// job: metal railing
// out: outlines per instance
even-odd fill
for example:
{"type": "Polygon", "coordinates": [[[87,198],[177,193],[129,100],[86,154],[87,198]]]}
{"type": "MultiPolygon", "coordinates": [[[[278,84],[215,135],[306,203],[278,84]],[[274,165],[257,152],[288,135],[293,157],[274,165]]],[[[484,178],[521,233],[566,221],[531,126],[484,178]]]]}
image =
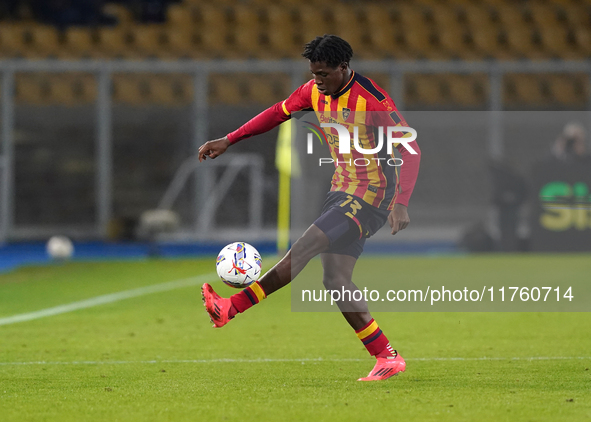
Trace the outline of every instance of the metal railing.
{"type": "Polygon", "coordinates": [[[200,178],[199,172],[215,167],[224,168],[218,181],[208,179],[211,174],[201,178],[200,182],[203,186],[204,196],[197,223],[197,232],[207,237],[215,228],[215,219],[216,211],[230,190],[231,186],[244,170],[248,171],[250,191],[248,198],[248,219],[244,220],[250,230],[262,230],[263,198],[264,184],[263,177],[264,161],[259,154],[226,154],[214,161],[209,161],[208,166],[200,165],[198,156],[190,157],[180,166],[160,202],[157,209],[170,210],[173,206],[190,177],[195,171],[200,178]]]}
{"type": "MultiPolygon", "coordinates": [[[[15,72],[50,72],[54,73],[85,72],[94,74],[98,83],[98,94],[96,100],[95,160],[97,171],[95,181],[95,204],[97,216],[93,235],[106,236],[108,224],[112,215],[112,145],[113,139],[111,90],[113,73],[180,73],[193,75],[193,122],[191,154],[195,154],[199,146],[207,140],[208,130],[208,76],[213,73],[284,73],[290,76],[293,91],[302,84],[307,67],[305,61],[299,60],[267,61],[178,61],[174,62],[152,61],[68,61],[48,60],[38,61],[16,60],[0,60],[1,88],[1,104],[0,155],[3,159],[0,180],[0,242],[14,236],[14,135],[15,119],[14,104],[15,72]]],[[[548,61],[534,62],[466,62],[455,61],[435,62],[402,62],[386,61],[355,61],[352,67],[361,72],[384,73],[389,75],[391,94],[399,109],[404,110],[403,86],[405,74],[419,73],[424,74],[447,73],[465,74],[470,73],[484,73],[488,75],[489,95],[487,107],[492,111],[499,111],[503,109],[502,86],[503,75],[509,73],[587,73],[591,82],[591,62],[548,61]]],[[[490,113],[490,120],[487,147],[490,156],[498,158],[504,155],[501,113],[490,113]]],[[[203,198],[203,192],[196,192],[193,206],[196,216],[199,211],[199,198],[203,198]]],[[[202,226],[196,217],[194,227],[196,235],[202,226]]],[[[200,183],[194,183],[198,190],[200,183]]]]}

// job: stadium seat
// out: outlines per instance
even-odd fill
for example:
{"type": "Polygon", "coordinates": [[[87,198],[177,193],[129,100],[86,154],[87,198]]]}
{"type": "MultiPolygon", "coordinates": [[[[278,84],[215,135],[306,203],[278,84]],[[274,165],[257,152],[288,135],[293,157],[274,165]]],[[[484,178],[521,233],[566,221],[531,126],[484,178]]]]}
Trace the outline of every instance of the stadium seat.
{"type": "Polygon", "coordinates": [[[361,58],[365,58],[367,50],[365,40],[365,33],[363,24],[361,20],[362,16],[362,10],[352,7],[343,8],[335,8],[332,12],[333,28],[332,33],[346,39],[351,45],[356,55],[361,58]]]}
{"type": "Polygon", "coordinates": [[[546,105],[550,102],[543,90],[542,85],[540,82],[539,76],[526,74],[511,74],[509,75],[505,75],[503,83],[503,92],[504,96],[503,101],[506,104],[516,106],[534,105],[537,106],[546,105]]]}
{"type": "Polygon", "coordinates": [[[245,58],[265,56],[267,52],[264,48],[261,48],[260,15],[259,10],[250,6],[239,5],[232,8],[234,21],[231,26],[233,37],[233,56],[241,58],[245,58]]]}
{"type": "Polygon", "coordinates": [[[554,57],[565,59],[575,59],[579,57],[579,53],[576,51],[576,47],[574,44],[570,44],[568,39],[569,37],[568,30],[562,26],[552,25],[538,31],[546,59],[554,57]]]}
{"type": "Polygon", "coordinates": [[[532,2],[533,3],[528,4],[527,11],[531,17],[532,21],[541,29],[548,29],[554,27],[559,24],[557,17],[557,10],[552,4],[532,2]]]}
{"type": "Polygon", "coordinates": [[[130,37],[129,33],[126,29],[118,27],[113,28],[100,28],[98,32],[97,42],[97,48],[95,51],[95,55],[99,57],[118,58],[128,58],[136,56],[133,51],[130,41],[130,37]]]}
{"type": "Polygon", "coordinates": [[[406,47],[409,53],[416,59],[439,59],[444,57],[447,55],[441,50],[436,48],[434,41],[434,35],[427,25],[423,24],[424,25],[405,26],[406,29],[403,32],[403,36],[406,47]]]}
{"type": "Polygon", "coordinates": [[[72,76],[68,74],[53,74],[48,77],[48,81],[50,89],[50,94],[48,101],[53,104],[66,105],[71,106],[77,103],[78,99],[76,98],[72,76]]]}
{"type": "Polygon", "coordinates": [[[408,106],[433,106],[442,104],[446,102],[442,94],[441,79],[435,75],[412,74],[410,75],[406,75],[405,82],[405,104],[408,106]]]}
{"type": "Polygon", "coordinates": [[[160,52],[160,57],[167,58],[191,58],[195,59],[207,57],[206,52],[200,48],[196,41],[196,35],[192,30],[177,28],[169,28],[166,32],[166,43],[163,51],[160,52]]]}
{"type": "Polygon", "coordinates": [[[365,54],[374,59],[387,58],[409,59],[413,57],[413,53],[407,51],[401,34],[402,30],[399,25],[395,22],[396,9],[385,5],[369,4],[363,8],[367,29],[368,42],[367,51],[365,54]]]}
{"type": "MultiPolygon", "coordinates": [[[[305,1],[299,0],[281,0],[280,3],[283,4],[293,6],[309,5],[314,2],[308,0],[303,0],[305,1]]],[[[323,2],[323,5],[329,5],[331,1],[328,0],[323,2]]],[[[260,0],[263,1],[265,0],[260,0]]]]}
{"type": "Polygon", "coordinates": [[[501,49],[499,42],[499,34],[497,28],[490,24],[488,25],[484,25],[479,28],[473,28],[471,31],[471,37],[475,51],[484,58],[490,58],[505,59],[512,58],[510,53],[501,49]]]}
{"type": "Polygon", "coordinates": [[[94,31],[90,29],[86,28],[71,27],[66,30],[64,34],[64,43],[63,47],[59,52],[59,56],[63,58],[87,58],[92,57],[95,49],[94,38],[94,31]]]}
{"type": "Polygon", "coordinates": [[[369,4],[364,7],[365,18],[368,28],[368,33],[371,52],[378,56],[382,56],[393,53],[394,41],[396,32],[395,31],[392,19],[391,10],[374,4],[369,4]]]}
{"type": "Polygon", "coordinates": [[[588,27],[578,26],[574,31],[574,37],[578,50],[583,58],[591,58],[591,29],[588,27]]]}
{"type": "Polygon", "coordinates": [[[554,102],[561,105],[574,106],[587,106],[589,95],[589,79],[587,75],[583,74],[568,74],[566,75],[550,75],[547,80],[550,95],[554,102]]]}
{"type": "Polygon", "coordinates": [[[194,91],[194,79],[192,75],[173,75],[171,82],[171,86],[174,96],[178,103],[183,104],[187,104],[193,101],[194,91]]]}
{"type": "Polygon", "coordinates": [[[186,5],[181,3],[182,4],[172,4],[168,6],[167,13],[167,24],[175,28],[186,30],[193,30],[194,25],[196,20],[194,14],[194,9],[186,5]]]}
{"type": "Polygon", "coordinates": [[[462,18],[465,22],[469,31],[468,36],[472,43],[472,53],[483,59],[497,58],[502,60],[514,58],[512,53],[502,46],[499,41],[500,33],[500,27],[497,23],[493,22],[493,16],[489,4],[466,4],[459,6],[460,13],[462,18]]]}
{"type": "Polygon", "coordinates": [[[130,33],[131,43],[130,47],[133,49],[134,53],[144,58],[158,57],[162,54],[166,54],[166,49],[163,48],[165,36],[164,31],[164,27],[158,24],[151,24],[147,25],[135,25],[131,28],[130,33]]]}
{"type": "Polygon", "coordinates": [[[79,103],[90,103],[96,101],[97,93],[97,81],[94,75],[88,74],[75,74],[72,78],[72,87],[75,99],[79,103]]]}
{"type": "Polygon", "coordinates": [[[0,57],[24,57],[28,47],[26,40],[30,26],[31,25],[24,24],[2,23],[0,26],[0,57]]]}
{"type": "Polygon", "coordinates": [[[248,94],[246,100],[253,103],[269,106],[286,98],[286,90],[282,90],[281,87],[282,82],[280,77],[273,75],[253,75],[248,78],[248,94]]]}
{"type": "Polygon", "coordinates": [[[17,103],[22,103],[34,105],[41,105],[47,103],[47,100],[50,94],[49,85],[47,82],[46,75],[37,73],[26,73],[18,73],[15,78],[15,99],[17,103]]]}
{"type": "Polygon", "coordinates": [[[199,20],[196,28],[196,32],[199,36],[202,48],[213,58],[225,57],[228,52],[228,38],[229,28],[228,19],[225,6],[213,6],[209,4],[203,4],[198,7],[199,20]]]}
{"type": "Polygon", "coordinates": [[[564,11],[569,27],[576,28],[585,27],[589,27],[591,10],[589,5],[585,5],[580,2],[573,2],[564,8],[564,11]]]}
{"type": "Polygon", "coordinates": [[[301,45],[295,41],[295,34],[294,13],[291,8],[277,5],[271,5],[266,7],[267,23],[263,28],[266,32],[267,42],[272,52],[276,54],[280,57],[298,57],[302,49],[301,45]]]}
{"type": "Polygon", "coordinates": [[[487,27],[493,24],[490,8],[487,4],[479,4],[467,3],[469,4],[461,5],[458,9],[460,14],[463,19],[471,29],[475,29],[483,26],[487,27]]]}
{"type": "Polygon", "coordinates": [[[468,30],[460,21],[461,13],[459,8],[453,5],[446,5],[438,3],[432,5],[428,8],[429,18],[434,23],[437,40],[439,46],[445,53],[446,58],[476,59],[481,58],[481,55],[475,53],[468,43],[468,30]]]}
{"type": "Polygon", "coordinates": [[[493,8],[493,13],[496,17],[502,26],[506,28],[513,29],[522,28],[526,24],[524,15],[524,11],[522,7],[518,4],[510,3],[503,3],[498,5],[493,8]]]}
{"type": "Polygon", "coordinates": [[[479,56],[471,51],[466,44],[466,34],[464,28],[458,25],[454,26],[450,26],[445,28],[441,28],[437,33],[438,42],[440,46],[450,58],[460,58],[465,59],[478,57],[479,56]]]}
{"type": "Polygon", "coordinates": [[[519,58],[523,57],[531,59],[540,59],[544,58],[544,54],[540,47],[534,43],[534,31],[530,28],[524,25],[520,26],[506,27],[503,32],[508,50],[512,53],[515,58],[519,58]]]}
{"type": "Polygon", "coordinates": [[[435,44],[433,42],[434,38],[434,34],[432,30],[432,26],[427,22],[425,12],[424,14],[422,7],[415,5],[401,3],[397,7],[396,14],[398,21],[402,28],[402,35],[404,39],[406,48],[415,58],[441,58],[444,54],[441,50],[437,51],[435,44]]]}
{"type": "Polygon", "coordinates": [[[318,36],[321,36],[326,33],[328,19],[328,15],[324,4],[320,3],[316,5],[299,5],[298,8],[299,23],[298,32],[301,38],[301,44],[306,43],[318,36]]]}
{"type": "Polygon", "coordinates": [[[29,45],[25,53],[25,57],[36,58],[56,58],[61,48],[60,43],[58,30],[55,27],[47,25],[32,25],[28,31],[29,45]]]}
{"type": "Polygon", "coordinates": [[[75,73],[44,73],[40,72],[30,73],[18,73],[16,79],[16,101],[20,103],[25,103],[35,105],[59,105],[74,106],[79,104],[92,102],[96,100],[96,82],[94,76],[89,74],[75,73]]]}
{"type": "Polygon", "coordinates": [[[402,23],[421,25],[427,23],[426,8],[419,4],[411,2],[399,2],[396,6],[394,10],[396,20],[402,23]]]}
{"type": "Polygon", "coordinates": [[[150,105],[155,104],[172,106],[177,105],[182,105],[191,102],[193,93],[191,76],[187,75],[155,74],[122,74],[113,76],[113,98],[115,102],[123,103],[131,105],[150,105]]]}
{"type": "Polygon", "coordinates": [[[179,103],[177,98],[175,97],[172,85],[172,79],[171,75],[149,75],[145,80],[148,85],[148,91],[147,100],[150,104],[169,105],[174,105],[179,103]]]}
{"type": "Polygon", "coordinates": [[[444,75],[444,79],[446,86],[446,90],[449,97],[449,102],[461,106],[468,107],[472,107],[485,104],[488,96],[486,90],[488,87],[487,79],[486,75],[468,75],[450,74],[448,75],[444,75]]]}
{"type": "Polygon", "coordinates": [[[437,25],[440,30],[445,30],[453,27],[457,27],[459,23],[459,17],[458,10],[455,6],[445,3],[446,4],[439,3],[435,3],[427,6],[427,11],[431,21],[437,25]]]}
{"type": "Polygon", "coordinates": [[[131,105],[142,105],[148,102],[150,94],[150,87],[148,75],[130,74],[115,74],[112,79],[113,99],[114,103],[121,103],[131,105]]]}
{"type": "Polygon", "coordinates": [[[240,75],[210,75],[209,82],[209,96],[211,103],[216,104],[236,105],[244,102],[244,83],[241,84],[241,79],[240,75]]]}
{"type": "Polygon", "coordinates": [[[157,57],[166,59],[185,58],[298,58],[304,43],[317,36],[326,33],[341,35],[351,43],[358,59],[472,59],[492,58],[501,59],[583,59],[591,56],[591,1],[557,0],[514,2],[503,0],[425,0],[390,2],[344,2],[336,0],[322,3],[297,0],[282,0],[276,4],[267,0],[231,1],[184,0],[168,6],[166,25],[137,25],[130,9],[119,4],[108,3],[104,12],[116,16],[120,22],[119,26],[94,29],[73,27],[61,33],[51,26],[26,23],[1,23],[0,28],[0,57],[119,58],[157,57]]]}

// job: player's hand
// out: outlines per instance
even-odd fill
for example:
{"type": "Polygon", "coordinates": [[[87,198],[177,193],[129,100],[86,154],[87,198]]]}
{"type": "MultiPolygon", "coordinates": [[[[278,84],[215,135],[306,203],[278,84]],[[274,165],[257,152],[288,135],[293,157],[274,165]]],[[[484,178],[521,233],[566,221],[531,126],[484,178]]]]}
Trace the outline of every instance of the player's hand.
{"type": "Polygon", "coordinates": [[[209,141],[204,144],[199,148],[198,155],[199,161],[201,162],[207,158],[213,159],[224,153],[227,149],[229,147],[230,143],[227,137],[223,137],[218,139],[209,141]]]}
{"type": "Polygon", "coordinates": [[[407,211],[407,207],[401,204],[395,204],[393,209],[388,216],[388,221],[392,230],[390,234],[395,235],[399,231],[405,229],[408,225],[410,223],[410,219],[407,211]]]}

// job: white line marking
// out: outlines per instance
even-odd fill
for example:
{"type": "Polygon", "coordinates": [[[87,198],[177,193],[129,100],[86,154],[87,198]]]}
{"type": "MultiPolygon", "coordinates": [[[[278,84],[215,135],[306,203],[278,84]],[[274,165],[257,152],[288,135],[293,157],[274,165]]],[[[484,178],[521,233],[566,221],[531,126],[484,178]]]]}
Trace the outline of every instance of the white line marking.
{"type": "MultiPolygon", "coordinates": [[[[259,359],[206,359],[184,360],[156,360],[134,361],[74,361],[66,362],[52,361],[10,362],[0,362],[0,366],[17,365],[112,365],[135,364],[203,363],[270,363],[293,362],[364,362],[368,360],[355,358],[345,359],[302,358],[298,359],[284,359],[263,358],[259,359]]],[[[506,361],[516,361],[571,360],[591,360],[591,356],[584,357],[560,357],[552,356],[550,357],[476,357],[472,358],[456,357],[407,358],[406,361],[506,361]]]]}
{"type": "Polygon", "coordinates": [[[194,286],[205,282],[210,281],[216,277],[215,273],[210,273],[201,276],[167,282],[109,294],[103,295],[80,301],[28,313],[14,315],[8,317],[0,318],[0,326],[12,324],[61,314],[78,310],[115,302],[154,293],[163,292],[181,288],[194,286]]]}

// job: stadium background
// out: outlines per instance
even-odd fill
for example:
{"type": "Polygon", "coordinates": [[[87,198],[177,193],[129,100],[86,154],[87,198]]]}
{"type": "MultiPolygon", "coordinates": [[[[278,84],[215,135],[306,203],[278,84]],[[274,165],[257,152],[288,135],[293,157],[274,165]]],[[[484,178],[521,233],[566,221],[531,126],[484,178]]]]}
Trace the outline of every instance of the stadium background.
{"type": "MultiPolygon", "coordinates": [[[[285,98],[297,86],[310,78],[300,52],[304,43],[321,33],[335,33],[350,41],[355,53],[352,65],[390,92],[400,109],[434,122],[439,115],[451,142],[433,141],[436,130],[418,137],[426,150],[420,176],[412,202],[413,228],[400,236],[402,241],[439,241],[454,249],[466,232],[481,224],[494,240],[499,237],[495,224],[490,167],[490,159],[501,160],[526,180],[534,162],[548,156],[554,140],[569,120],[588,121],[591,77],[586,60],[591,53],[590,2],[565,0],[517,2],[500,1],[438,0],[379,2],[216,1],[184,1],[52,2],[41,8],[35,1],[4,2],[0,27],[3,120],[2,203],[0,241],[44,240],[53,234],[65,234],[79,240],[138,240],[139,220],[144,211],[156,208],[179,167],[204,141],[224,135],[267,106],[285,98]],[[461,112],[504,110],[505,130],[496,134],[480,130],[458,131],[458,126],[474,119],[475,114],[461,112]],[[523,115],[511,111],[563,111],[557,119],[541,113],[531,115],[526,135],[514,129],[523,123],[523,115]]],[[[231,153],[253,153],[262,156],[264,177],[251,182],[248,166],[243,169],[215,209],[202,222],[205,201],[227,167],[199,169],[184,187],[172,208],[180,215],[181,229],[164,237],[169,240],[198,241],[232,240],[236,236],[273,245],[277,215],[277,171],[274,165],[277,130],[232,148],[231,153]]],[[[521,231],[527,236],[527,207],[521,211],[521,231]]]]}

